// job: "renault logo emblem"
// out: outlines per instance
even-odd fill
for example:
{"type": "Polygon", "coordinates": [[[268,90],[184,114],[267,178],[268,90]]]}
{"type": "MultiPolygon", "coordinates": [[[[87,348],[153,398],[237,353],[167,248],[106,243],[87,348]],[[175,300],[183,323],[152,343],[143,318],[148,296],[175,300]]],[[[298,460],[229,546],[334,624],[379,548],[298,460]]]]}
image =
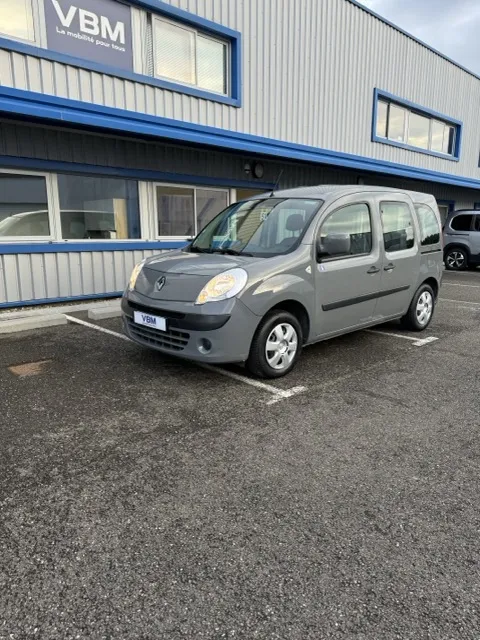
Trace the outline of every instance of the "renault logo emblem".
{"type": "Polygon", "coordinates": [[[155,288],[157,292],[161,291],[164,286],[166,282],[166,280],[165,276],[163,276],[157,280],[155,286],[155,288]]]}

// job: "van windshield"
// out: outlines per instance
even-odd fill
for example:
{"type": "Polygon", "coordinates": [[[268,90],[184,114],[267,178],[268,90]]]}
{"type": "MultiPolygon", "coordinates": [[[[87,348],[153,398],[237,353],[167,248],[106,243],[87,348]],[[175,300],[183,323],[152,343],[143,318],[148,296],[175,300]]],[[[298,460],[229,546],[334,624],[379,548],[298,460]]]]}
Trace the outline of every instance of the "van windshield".
{"type": "Polygon", "coordinates": [[[231,205],[210,222],[200,233],[187,250],[192,252],[211,253],[222,253],[234,255],[248,255],[258,257],[269,257],[289,253],[299,245],[312,219],[323,203],[320,199],[289,199],[267,198],[265,199],[244,201],[231,205]]]}

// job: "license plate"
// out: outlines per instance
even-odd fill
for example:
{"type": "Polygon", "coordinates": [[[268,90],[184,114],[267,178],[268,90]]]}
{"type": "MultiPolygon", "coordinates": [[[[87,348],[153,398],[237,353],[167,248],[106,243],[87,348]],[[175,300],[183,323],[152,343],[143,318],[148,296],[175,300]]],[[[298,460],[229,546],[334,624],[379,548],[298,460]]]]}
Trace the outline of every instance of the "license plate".
{"type": "Polygon", "coordinates": [[[166,331],[166,319],[162,317],[152,315],[136,311],[134,313],[134,323],[146,326],[162,331],[166,331]]]}

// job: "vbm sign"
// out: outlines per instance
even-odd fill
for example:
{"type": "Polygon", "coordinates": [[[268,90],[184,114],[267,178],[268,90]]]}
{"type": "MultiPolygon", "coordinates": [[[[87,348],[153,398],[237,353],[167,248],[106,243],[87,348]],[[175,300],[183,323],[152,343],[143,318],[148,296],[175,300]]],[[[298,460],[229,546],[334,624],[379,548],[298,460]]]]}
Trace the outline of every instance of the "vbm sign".
{"type": "Polygon", "coordinates": [[[124,69],[133,70],[131,12],[128,6],[114,0],[45,0],[45,12],[48,48],[54,50],[77,57],[89,59],[107,65],[124,69]]]}

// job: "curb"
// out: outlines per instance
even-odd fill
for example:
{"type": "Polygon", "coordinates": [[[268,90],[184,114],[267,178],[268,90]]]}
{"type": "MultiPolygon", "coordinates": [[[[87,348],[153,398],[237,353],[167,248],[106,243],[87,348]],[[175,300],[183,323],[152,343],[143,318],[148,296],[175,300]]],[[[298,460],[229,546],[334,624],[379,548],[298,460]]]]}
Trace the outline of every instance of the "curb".
{"type": "Polygon", "coordinates": [[[45,316],[4,320],[0,321],[0,334],[7,334],[38,329],[47,327],[63,325],[67,325],[67,318],[63,315],[58,314],[56,315],[51,314],[45,316]]]}

